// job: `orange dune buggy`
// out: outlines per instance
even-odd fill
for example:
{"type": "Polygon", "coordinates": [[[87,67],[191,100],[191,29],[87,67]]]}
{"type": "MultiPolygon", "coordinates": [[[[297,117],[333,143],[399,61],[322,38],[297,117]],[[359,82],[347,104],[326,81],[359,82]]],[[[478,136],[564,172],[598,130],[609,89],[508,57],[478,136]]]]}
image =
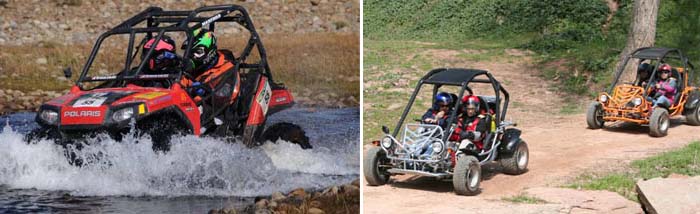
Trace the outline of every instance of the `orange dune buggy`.
{"type": "Polygon", "coordinates": [[[671,117],[684,116],[687,124],[694,125],[700,125],[700,89],[690,85],[693,66],[679,49],[648,47],[636,50],[625,58],[622,65],[618,69],[614,80],[607,92],[603,92],[588,108],[586,119],[589,128],[594,129],[603,128],[605,122],[625,121],[649,126],[649,134],[654,137],[661,137],[667,135],[671,117]],[[656,80],[659,68],[662,63],[667,63],[672,66],[670,78],[676,78],[676,92],[673,96],[673,101],[669,106],[659,105],[655,108],[648,97],[653,96],[651,84],[656,80]],[[633,83],[625,82],[619,83],[623,72],[630,59],[638,59],[639,61],[636,78],[633,83]],[[644,69],[643,63],[649,67],[644,69]]]}

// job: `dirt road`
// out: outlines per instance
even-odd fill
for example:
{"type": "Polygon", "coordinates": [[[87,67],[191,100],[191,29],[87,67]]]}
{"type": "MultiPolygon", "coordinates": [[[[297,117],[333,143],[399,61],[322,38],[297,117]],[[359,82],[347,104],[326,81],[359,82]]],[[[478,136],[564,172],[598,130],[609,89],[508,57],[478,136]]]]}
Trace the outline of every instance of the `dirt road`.
{"type": "MultiPolygon", "coordinates": [[[[530,154],[529,171],[522,175],[512,176],[498,173],[498,169],[489,166],[481,185],[481,194],[472,197],[458,196],[453,192],[451,181],[440,181],[430,178],[408,175],[393,177],[389,184],[377,187],[363,185],[363,204],[365,213],[441,213],[445,211],[463,210],[474,213],[521,213],[557,213],[562,208],[553,204],[535,205],[504,202],[501,198],[518,194],[521,190],[532,187],[559,186],[584,172],[604,171],[624,163],[670,149],[682,147],[691,141],[700,139],[700,128],[683,124],[679,119],[673,120],[668,136],[661,138],[653,138],[648,135],[648,128],[629,124],[606,124],[609,128],[602,130],[590,130],[586,128],[584,112],[566,116],[559,112],[564,102],[546,81],[539,78],[538,72],[528,69],[530,63],[527,57],[508,62],[494,62],[472,63],[470,67],[490,70],[504,85],[511,93],[511,106],[507,118],[519,122],[519,128],[523,130],[523,139],[529,144],[530,154]]],[[[578,109],[584,111],[590,101],[582,100],[578,109]]]]}

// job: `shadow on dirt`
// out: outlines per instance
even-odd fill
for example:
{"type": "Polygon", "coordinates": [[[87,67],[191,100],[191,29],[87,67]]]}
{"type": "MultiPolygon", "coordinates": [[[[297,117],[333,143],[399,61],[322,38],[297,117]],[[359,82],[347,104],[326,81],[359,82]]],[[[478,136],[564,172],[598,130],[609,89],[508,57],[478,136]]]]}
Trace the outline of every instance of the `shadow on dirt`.
{"type": "MultiPolygon", "coordinates": [[[[619,133],[622,133],[638,135],[649,135],[649,125],[640,125],[635,123],[629,122],[614,122],[616,123],[606,124],[603,130],[608,131],[619,133]]],[[[670,122],[671,122],[669,129],[670,132],[672,128],[684,125],[682,118],[671,118],[670,122]]]]}
{"type": "MultiPolygon", "coordinates": [[[[441,193],[452,192],[454,191],[452,181],[451,179],[438,179],[430,177],[414,175],[400,180],[392,179],[389,184],[393,187],[399,188],[419,190],[435,192],[441,193]]],[[[506,175],[501,172],[501,166],[496,162],[490,162],[482,165],[482,183],[487,182],[493,178],[498,175],[506,175]]]]}

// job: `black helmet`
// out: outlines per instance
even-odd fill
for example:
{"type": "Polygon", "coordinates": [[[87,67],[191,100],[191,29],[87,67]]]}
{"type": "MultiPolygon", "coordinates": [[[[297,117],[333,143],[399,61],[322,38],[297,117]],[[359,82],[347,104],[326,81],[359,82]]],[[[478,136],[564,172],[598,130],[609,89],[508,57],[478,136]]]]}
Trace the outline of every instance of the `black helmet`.
{"type": "MultiPolygon", "coordinates": [[[[193,44],[191,48],[190,56],[193,62],[195,67],[199,67],[203,65],[209,65],[214,63],[217,55],[217,43],[216,38],[212,32],[208,30],[204,29],[198,29],[193,32],[194,37],[193,40],[193,44]]],[[[182,46],[182,50],[188,47],[188,41],[185,41],[182,46]]]]}

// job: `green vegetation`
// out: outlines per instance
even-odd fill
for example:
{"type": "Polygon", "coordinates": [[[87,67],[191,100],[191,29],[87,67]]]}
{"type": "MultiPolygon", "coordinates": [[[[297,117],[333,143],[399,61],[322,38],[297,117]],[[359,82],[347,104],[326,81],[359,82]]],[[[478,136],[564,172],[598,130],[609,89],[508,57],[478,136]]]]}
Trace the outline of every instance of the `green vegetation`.
{"type": "Polygon", "coordinates": [[[577,188],[593,190],[606,190],[616,192],[625,197],[631,200],[637,200],[637,194],[635,190],[636,179],[649,179],[657,177],[666,177],[672,173],[693,176],[700,175],[700,142],[694,142],[683,148],[668,152],[641,160],[633,161],[628,169],[603,175],[585,174],[576,179],[572,184],[566,186],[570,188],[577,188]]]}
{"type": "Polygon", "coordinates": [[[537,204],[547,203],[546,201],[535,197],[526,195],[525,194],[521,194],[519,195],[508,197],[503,197],[502,200],[514,203],[537,204]]]}
{"type": "MultiPolygon", "coordinates": [[[[609,20],[610,10],[605,0],[506,0],[502,1],[480,0],[452,0],[448,1],[414,0],[384,1],[380,0],[366,0],[364,4],[364,38],[374,40],[401,40],[446,41],[441,43],[450,46],[467,43],[469,49],[479,49],[485,47],[469,41],[492,41],[488,44],[504,48],[518,48],[529,49],[539,54],[538,61],[544,72],[544,76],[560,82],[558,89],[572,94],[591,95],[601,90],[609,84],[620,53],[625,45],[632,14],[632,0],[619,0],[617,10],[609,20]],[[563,66],[552,66],[553,62],[565,62],[563,66]]],[[[695,10],[700,6],[700,2],[695,0],[670,0],[661,2],[657,25],[657,46],[663,46],[681,48],[693,62],[700,59],[700,49],[695,48],[700,42],[700,10],[695,10]]],[[[481,58],[463,57],[468,60],[490,60],[489,55],[479,55],[481,58]]]]}

